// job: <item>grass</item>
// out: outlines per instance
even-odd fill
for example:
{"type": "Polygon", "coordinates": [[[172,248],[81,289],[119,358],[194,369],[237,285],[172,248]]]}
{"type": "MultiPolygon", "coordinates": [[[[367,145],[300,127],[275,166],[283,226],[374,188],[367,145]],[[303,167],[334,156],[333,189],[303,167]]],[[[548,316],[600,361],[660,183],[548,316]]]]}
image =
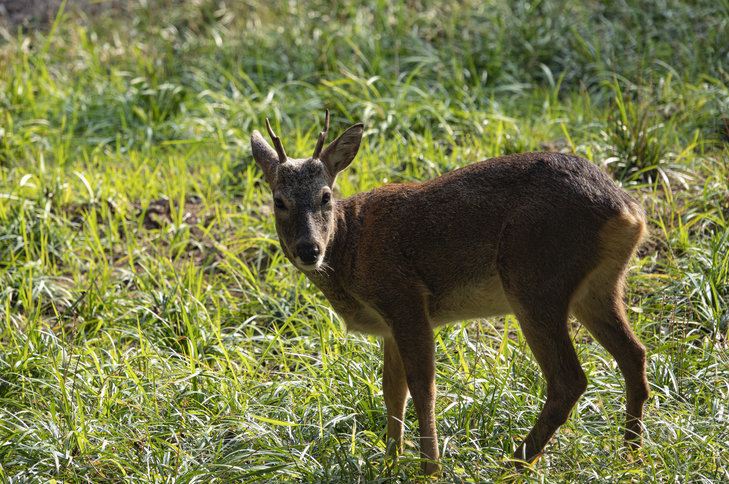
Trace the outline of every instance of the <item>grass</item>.
{"type": "MultiPolygon", "coordinates": [[[[375,339],[346,333],[322,296],[281,256],[271,218],[270,195],[249,153],[249,134],[269,117],[291,155],[306,156],[313,148],[325,107],[332,111],[332,132],[362,120],[367,132],[359,157],[337,182],[343,197],[391,181],[423,180],[486,157],[538,149],[574,151],[600,164],[646,206],[651,233],[634,260],[627,297],[634,328],[649,350],[648,368],[652,394],[646,408],[644,449],[635,463],[622,450],[623,381],[612,359],[579,328],[574,334],[590,385],[569,419],[521,481],[586,481],[711,482],[729,480],[725,451],[729,443],[729,362],[726,350],[729,321],[729,72],[729,3],[664,1],[652,6],[630,0],[603,2],[371,2],[223,2],[129,1],[123,8],[90,18],[70,3],[50,23],[0,29],[0,405],[0,479],[4,482],[405,482],[417,478],[416,420],[409,408],[405,454],[396,467],[385,462],[380,343],[375,339]]],[[[502,463],[532,425],[543,396],[542,377],[513,318],[467,322],[437,332],[438,418],[446,483],[506,480],[502,463]]]]}

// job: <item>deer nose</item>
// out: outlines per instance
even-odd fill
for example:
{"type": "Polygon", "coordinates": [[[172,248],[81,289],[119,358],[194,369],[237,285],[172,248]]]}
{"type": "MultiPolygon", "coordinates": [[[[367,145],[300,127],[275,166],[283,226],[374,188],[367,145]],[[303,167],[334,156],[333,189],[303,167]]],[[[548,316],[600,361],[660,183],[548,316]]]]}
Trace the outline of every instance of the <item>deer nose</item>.
{"type": "Polygon", "coordinates": [[[310,242],[304,242],[297,244],[296,249],[298,256],[304,264],[315,264],[319,256],[320,252],[318,245],[310,242]]]}

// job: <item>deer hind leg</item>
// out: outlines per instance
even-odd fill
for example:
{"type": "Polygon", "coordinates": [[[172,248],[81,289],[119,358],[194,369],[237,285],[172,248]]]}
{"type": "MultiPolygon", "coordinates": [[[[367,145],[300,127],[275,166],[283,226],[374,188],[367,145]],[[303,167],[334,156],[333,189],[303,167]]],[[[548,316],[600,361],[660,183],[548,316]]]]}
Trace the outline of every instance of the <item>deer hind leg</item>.
{"type": "Polygon", "coordinates": [[[567,420],[573,407],[586,388],[587,380],[578,360],[567,326],[567,310],[556,310],[552,311],[520,308],[515,304],[515,313],[520,322],[520,326],[529,346],[544,374],[546,381],[546,401],[534,426],[514,454],[515,458],[529,462],[537,457],[556,430],[567,420]]]}
{"type": "Polygon", "coordinates": [[[646,373],[646,350],[633,332],[628,322],[622,300],[622,267],[610,267],[606,264],[597,269],[584,284],[572,306],[572,312],[582,323],[596,340],[614,357],[624,377],[626,386],[626,417],[625,440],[627,445],[634,449],[640,447],[641,441],[643,407],[649,395],[649,389],[646,373]]]}
{"type": "Polygon", "coordinates": [[[384,345],[383,388],[384,399],[387,411],[387,446],[395,444],[393,450],[396,454],[402,451],[403,424],[408,394],[408,386],[404,367],[395,341],[391,338],[385,338],[384,345]]]}
{"type": "Polygon", "coordinates": [[[620,215],[609,220],[602,229],[600,235],[600,250],[602,261],[581,284],[572,301],[571,308],[574,315],[579,319],[592,335],[615,359],[624,377],[626,385],[626,420],[625,441],[632,448],[638,448],[641,444],[643,406],[649,395],[649,388],[646,376],[646,350],[633,332],[627,320],[623,299],[624,275],[630,258],[645,231],[645,222],[629,210],[620,215]]]}

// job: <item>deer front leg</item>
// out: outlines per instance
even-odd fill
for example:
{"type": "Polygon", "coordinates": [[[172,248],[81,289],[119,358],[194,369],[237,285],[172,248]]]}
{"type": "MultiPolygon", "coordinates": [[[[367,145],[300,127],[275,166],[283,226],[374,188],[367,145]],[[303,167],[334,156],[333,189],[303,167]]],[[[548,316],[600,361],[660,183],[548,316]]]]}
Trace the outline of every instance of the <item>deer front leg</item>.
{"type": "Polygon", "coordinates": [[[387,433],[386,442],[388,446],[393,445],[392,450],[396,455],[402,451],[403,424],[408,393],[408,388],[405,371],[395,340],[391,338],[384,338],[383,390],[384,398],[387,411],[387,433]]]}
{"type": "MultiPolygon", "coordinates": [[[[399,320],[393,325],[393,334],[405,374],[408,387],[417,413],[419,424],[421,458],[424,459],[421,468],[425,474],[436,474],[440,472],[439,455],[435,418],[435,400],[436,396],[434,354],[434,340],[433,333],[427,318],[424,314],[422,318],[399,320]]],[[[392,427],[393,431],[401,432],[401,428],[392,427]]],[[[388,433],[391,428],[388,423],[388,433]]]]}

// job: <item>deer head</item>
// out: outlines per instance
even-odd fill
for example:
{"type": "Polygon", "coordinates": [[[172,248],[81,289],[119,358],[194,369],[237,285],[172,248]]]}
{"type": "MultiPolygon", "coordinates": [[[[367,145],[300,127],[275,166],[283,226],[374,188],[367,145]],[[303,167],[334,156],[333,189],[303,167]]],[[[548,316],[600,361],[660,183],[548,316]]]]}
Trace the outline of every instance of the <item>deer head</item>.
{"type": "Polygon", "coordinates": [[[273,193],[275,222],[281,246],[288,259],[303,272],[320,270],[324,262],[327,247],[334,232],[336,203],[331,194],[337,174],[350,164],[358,152],[363,133],[362,123],[351,126],[331,143],[324,147],[329,124],[329,113],[327,109],[324,130],[320,132],[312,157],[303,159],[295,159],[287,156],[280,138],[273,131],[267,118],[266,125],[275,149],[268,144],[258,131],[254,131],[251,138],[252,154],[268,182],[273,193]]]}

